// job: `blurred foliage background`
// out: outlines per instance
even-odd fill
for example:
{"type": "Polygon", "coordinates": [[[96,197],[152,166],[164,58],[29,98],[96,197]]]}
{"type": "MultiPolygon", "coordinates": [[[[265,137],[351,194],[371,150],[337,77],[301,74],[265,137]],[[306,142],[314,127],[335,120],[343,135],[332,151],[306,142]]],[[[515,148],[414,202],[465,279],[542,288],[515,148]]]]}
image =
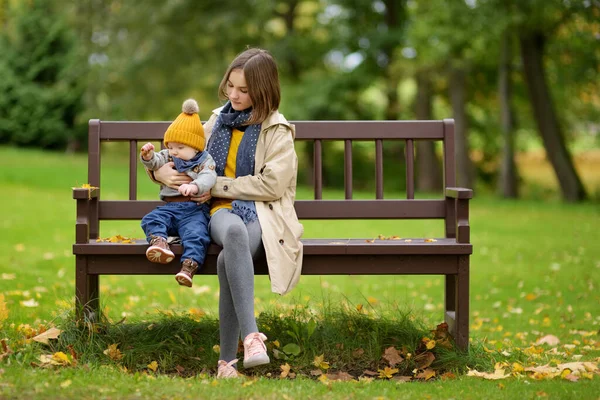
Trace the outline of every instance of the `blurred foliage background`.
{"type": "MultiPolygon", "coordinates": [[[[216,92],[222,74],[235,55],[249,46],[267,48],[278,60],[283,89],[282,111],[289,120],[378,120],[455,118],[459,185],[497,192],[501,197],[521,197],[523,169],[518,157],[538,151],[551,166],[562,199],[573,202],[600,198],[600,188],[583,184],[573,156],[582,152],[600,159],[600,1],[596,0],[237,0],[232,3],[208,0],[79,0],[73,3],[59,0],[0,0],[0,144],[68,151],[86,151],[87,119],[120,120],[169,120],[175,117],[184,98],[197,98],[203,120],[220,104],[216,92]]],[[[417,189],[427,192],[441,187],[438,151],[430,142],[417,145],[417,189]]],[[[326,146],[324,181],[331,186],[343,185],[343,150],[326,146]]],[[[373,164],[373,146],[356,142],[354,160],[356,174],[373,164]]],[[[404,158],[402,146],[391,142],[384,148],[385,158],[404,158]]],[[[353,177],[357,188],[368,187],[373,178],[369,173],[353,177]]],[[[307,145],[301,152],[301,162],[311,159],[312,149],[307,145]]],[[[301,172],[301,183],[311,181],[310,169],[301,172]]]]}

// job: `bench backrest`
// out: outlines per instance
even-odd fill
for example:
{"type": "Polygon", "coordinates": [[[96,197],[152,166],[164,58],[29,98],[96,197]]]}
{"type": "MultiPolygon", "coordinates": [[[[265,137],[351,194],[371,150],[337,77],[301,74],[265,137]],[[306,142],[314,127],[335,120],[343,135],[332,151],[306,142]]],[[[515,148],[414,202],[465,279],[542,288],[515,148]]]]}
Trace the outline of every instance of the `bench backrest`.
{"type": "MultiPolygon", "coordinates": [[[[455,172],[454,123],[452,119],[425,121],[294,121],[297,141],[312,141],[314,145],[314,200],[297,200],[295,206],[300,219],[445,219],[446,237],[455,237],[454,216],[454,204],[442,196],[437,199],[414,199],[415,183],[415,142],[420,140],[441,141],[443,152],[443,187],[454,187],[456,178],[455,172]],[[370,141],[375,143],[375,200],[353,200],[352,173],[352,141],[370,141]],[[384,199],[383,164],[383,140],[405,141],[406,182],[406,199],[384,199]],[[322,142],[331,140],[344,141],[344,176],[345,200],[322,200],[323,165],[322,142]]],[[[99,220],[131,220],[140,219],[148,212],[161,203],[157,201],[147,201],[137,200],[137,185],[139,161],[139,142],[162,141],[164,133],[171,122],[133,122],[89,120],[88,184],[100,187],[101,142],[129,142],[129,200],[101,200],[94,206],[97,219],[91,222],[90,237],[98,238],[99,220]]]]}

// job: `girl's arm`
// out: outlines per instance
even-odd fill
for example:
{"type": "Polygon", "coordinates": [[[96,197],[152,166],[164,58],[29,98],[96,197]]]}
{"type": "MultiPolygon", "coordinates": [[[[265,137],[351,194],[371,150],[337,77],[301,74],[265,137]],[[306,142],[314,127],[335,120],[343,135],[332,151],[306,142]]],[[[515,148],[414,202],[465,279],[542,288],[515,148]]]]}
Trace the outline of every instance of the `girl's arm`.
{"type": "Polygon", "coordinates": [[[245,200],[268,201],[276,200],[282,197],[286,189],[291,185],[297,170],[297,157],[295,151],[293,137],[289,127],[281,124],[276,130],[267,146],[264,164],[260,168],[260,172],[256,175],[251,175],[234,178],[218,177],[215,185],[211,191],[213,197],[245,200]]]}

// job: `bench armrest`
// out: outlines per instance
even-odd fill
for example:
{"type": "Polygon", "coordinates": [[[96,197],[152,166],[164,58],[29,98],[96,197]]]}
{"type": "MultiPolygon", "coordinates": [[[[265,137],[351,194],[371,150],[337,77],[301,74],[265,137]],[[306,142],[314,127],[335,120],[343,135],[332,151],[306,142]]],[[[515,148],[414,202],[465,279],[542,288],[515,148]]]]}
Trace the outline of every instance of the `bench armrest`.
{"type": "Polygon", "coordinates": [[[93,188],[73,188],[73,199],[86,199],[90,200],[93,198],[97,198],[99,195],[99,188],[95,187],[91,187],[93,188]]]}
{"type": "Polygon", "coordinates": [[[469,207],[469,201],[473,196],[473,192],[471,189],[455,187],[448,187],[445,189],[446,203],[446,209],[447,213],[446,218],[446,228],[447,236],[456,238],[457,243],[470,243],[469,207]]]}
{"type": "Polygon", "coordinates": [[[75,239],[76,243],[87,243],[91,237],[97,237],[98,233],[98,208],[99,188],[95,187],[88,188],[73,188],[73,197],[76,201],[76,212],[75,239]]]}
{"type": "Polygon", "coordinates": [[[455,187],[447,187],[445,190],[445,196],[449,198],[460,199],[469,199],[473,198],[473,192],[471,189],[455,187]]]}

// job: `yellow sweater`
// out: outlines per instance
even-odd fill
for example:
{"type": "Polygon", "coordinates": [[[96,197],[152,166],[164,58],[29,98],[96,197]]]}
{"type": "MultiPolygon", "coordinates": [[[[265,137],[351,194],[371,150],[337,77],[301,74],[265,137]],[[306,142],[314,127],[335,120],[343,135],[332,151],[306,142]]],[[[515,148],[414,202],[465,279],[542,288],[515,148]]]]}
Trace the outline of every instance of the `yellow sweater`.
{"type": "MultiPolygon", "coordinates": [[[[232,129],[232,135],[224,172],[224,176],[231,178],[235,178],[237,154],[239,146],[243,136],[244,132],[236,129],[232,129]]],[[[211,217],[216,211],[220,209],[225,208],[231,209],[232,205],[231,204],[233,200],[229,199],[217,198],[213,198],[211,204],[211,208],[210,213],[211,217]]]]}

